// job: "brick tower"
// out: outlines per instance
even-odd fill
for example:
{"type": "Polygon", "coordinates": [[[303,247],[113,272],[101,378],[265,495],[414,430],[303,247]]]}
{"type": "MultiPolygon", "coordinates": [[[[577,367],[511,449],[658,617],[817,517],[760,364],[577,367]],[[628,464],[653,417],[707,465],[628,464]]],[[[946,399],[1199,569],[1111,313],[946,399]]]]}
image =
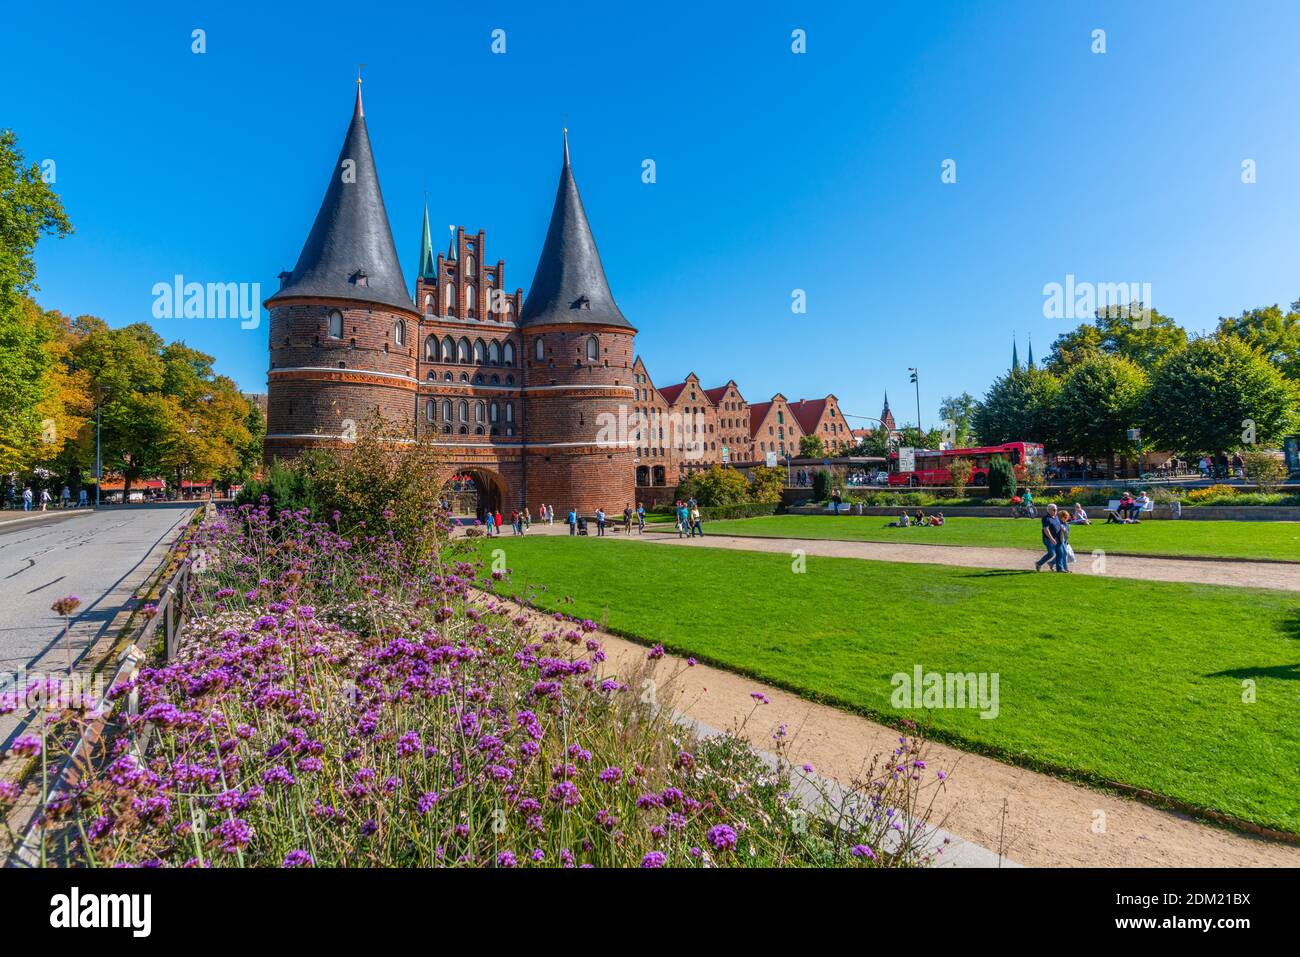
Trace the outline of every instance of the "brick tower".
{"type": "Polygon", "coordinates": [[[293,271],[280,274],[281,288],[264,303],[269,312],[270,360],[265,458],[293,457],[314,446],[338,445],[348,439],[351,428],[360,428],[375,409],[413,432],[417,392],[416,345],[420,317],[405,285],[385,209],[366,125],[359,82],[354,113],[316,218],[293,271]]]}
{"type": "Polygon", "coordinates": [[[614,514],[635,500],[634,449],[622,434],[616,442],[597,440],[603,426],[628,415],[633,397],[634,327],[624,318],[611,293],[571,168],[566,130],[563,161],[554,207],[536,272],[522,308],[519,325],[524,348],[524,379],[528,432],[524,458],[524,477],[529,504],[552,503],[562,515],[571,506],[588,515],[599,506],[614,514]]]}

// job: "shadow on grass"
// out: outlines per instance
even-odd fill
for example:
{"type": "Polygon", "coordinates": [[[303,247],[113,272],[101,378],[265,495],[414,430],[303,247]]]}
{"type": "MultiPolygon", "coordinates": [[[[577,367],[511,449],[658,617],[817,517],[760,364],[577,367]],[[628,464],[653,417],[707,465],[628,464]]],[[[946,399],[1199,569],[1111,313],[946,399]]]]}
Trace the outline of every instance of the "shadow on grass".
{"type": "MultiPolygon", "coordinates": [[[[1288,665],[1258,666],[1224,670],[1206,675],[1206,677],[1228,677],[1239,679],[1273,678],[1280,680],[1300,681],[1300,662],[1288,665]]],[[[1290,639],[1300,641],[1300,610],[1285,617],[1281,624],[1285,636],[1290,639]]]]}

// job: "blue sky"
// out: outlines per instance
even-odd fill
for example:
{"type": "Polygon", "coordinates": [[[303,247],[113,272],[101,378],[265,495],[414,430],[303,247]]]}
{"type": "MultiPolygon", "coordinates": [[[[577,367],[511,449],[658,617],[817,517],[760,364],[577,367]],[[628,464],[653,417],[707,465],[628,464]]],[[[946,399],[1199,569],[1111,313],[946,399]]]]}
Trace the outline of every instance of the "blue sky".
{"type": "MultiPolygon", "coordinates": [[[[1300,5],[1292,3],[1004,3],[710,5],[317,3],[182,3],[23,5],[9,11],[1,46],[0,125],[15,128],[29,161],[56,160],[57,188],[78,232],[38,247],[39,300],[47,307],[98,314],[114,325],[150,319],[154,282],[261,282],[264,298],[298,257],[350,117],[357,63],[364,63],[366,114],[407,284],[413,283],[425,191],[436,236],[452,222],[488,232],[488,259],[505,258],[507,285],[528,287],[545,232],[560,163],[560,130],[567,117],[576,174],[612,286],[656,382],[667,385],[693,370],[709,385],[735,378],[750,401],[838,394],[845,412],[877,416],[885,388],[900,419],[917,417],[906,367],[921,368],[922,419],[934,425],[941,396],[968,390],[978,396],[1007,365],[1013,332],[1044,355],[1055,335],[1077,323],[1043,317],[1044,283],[1078,281],[1151,283],[1153,305],[1196,331],[1244,308],[1300,298],[1296,224],[1300,219],[1300,5]],[[206,30],[207,53],[191,53],[193,29],[206,30]],[[506,54],[491,53],[492,30],[506,30],[506,54]],[[793,289],[806,290],[807,313],[791,313],[793,289]],[[794,29],[806,30],[807,53],[791,52],[794,29]],[[1106,53],[1091,53],[1093,30],[1106,30],[1106,53]],[[642,160],[655,160],[657,183],[642,183],[642,160]],[[944,160],[956,160],[957,183],[940,181],[944,160]],[[1256,162],[1257,183],[1241,183],[1245,159],[1256,162]]],[[[161,335],[204,349],[246,390],[265,391],[266,325],[242,331],[237,320],[154,320],[161,335]]]]}

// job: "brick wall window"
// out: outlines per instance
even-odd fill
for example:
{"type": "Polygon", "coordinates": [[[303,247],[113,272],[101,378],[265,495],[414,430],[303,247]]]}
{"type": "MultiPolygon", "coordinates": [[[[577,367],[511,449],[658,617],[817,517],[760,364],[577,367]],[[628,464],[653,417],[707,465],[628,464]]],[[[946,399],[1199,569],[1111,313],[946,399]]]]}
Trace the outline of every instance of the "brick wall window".
{"type": "Polygon", "coordinates": [[[328,315],[328,334],[330,338],[339,339],[343,338],[343,318],[342,313],[336,309],[330,311],[328,315]]]}

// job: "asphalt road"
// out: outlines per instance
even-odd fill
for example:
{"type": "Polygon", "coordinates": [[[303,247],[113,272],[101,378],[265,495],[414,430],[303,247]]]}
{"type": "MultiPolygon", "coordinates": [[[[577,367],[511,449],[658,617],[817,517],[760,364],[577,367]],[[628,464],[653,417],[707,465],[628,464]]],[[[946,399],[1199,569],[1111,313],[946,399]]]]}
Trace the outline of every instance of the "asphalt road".
{"type": "MultiPolygon", "coordinates": [[[[193,513],[194,503],[131,506],[65,516],[53,511],[46,520],[12,526],[0,522],[0,688],[17,672],[54,673],[66,670],[62,617],[50,610],[55,599],[74,594],[82,598],[70,634],[74,660],[80,660],[100,638],[106,636],[119,613],[131,607],[133,590],[155,570],[162,553],[154,549],[171,538],[193,513]]],[[[14,714],[0,718],[0,743],[12,738],[14,714]]]]}

